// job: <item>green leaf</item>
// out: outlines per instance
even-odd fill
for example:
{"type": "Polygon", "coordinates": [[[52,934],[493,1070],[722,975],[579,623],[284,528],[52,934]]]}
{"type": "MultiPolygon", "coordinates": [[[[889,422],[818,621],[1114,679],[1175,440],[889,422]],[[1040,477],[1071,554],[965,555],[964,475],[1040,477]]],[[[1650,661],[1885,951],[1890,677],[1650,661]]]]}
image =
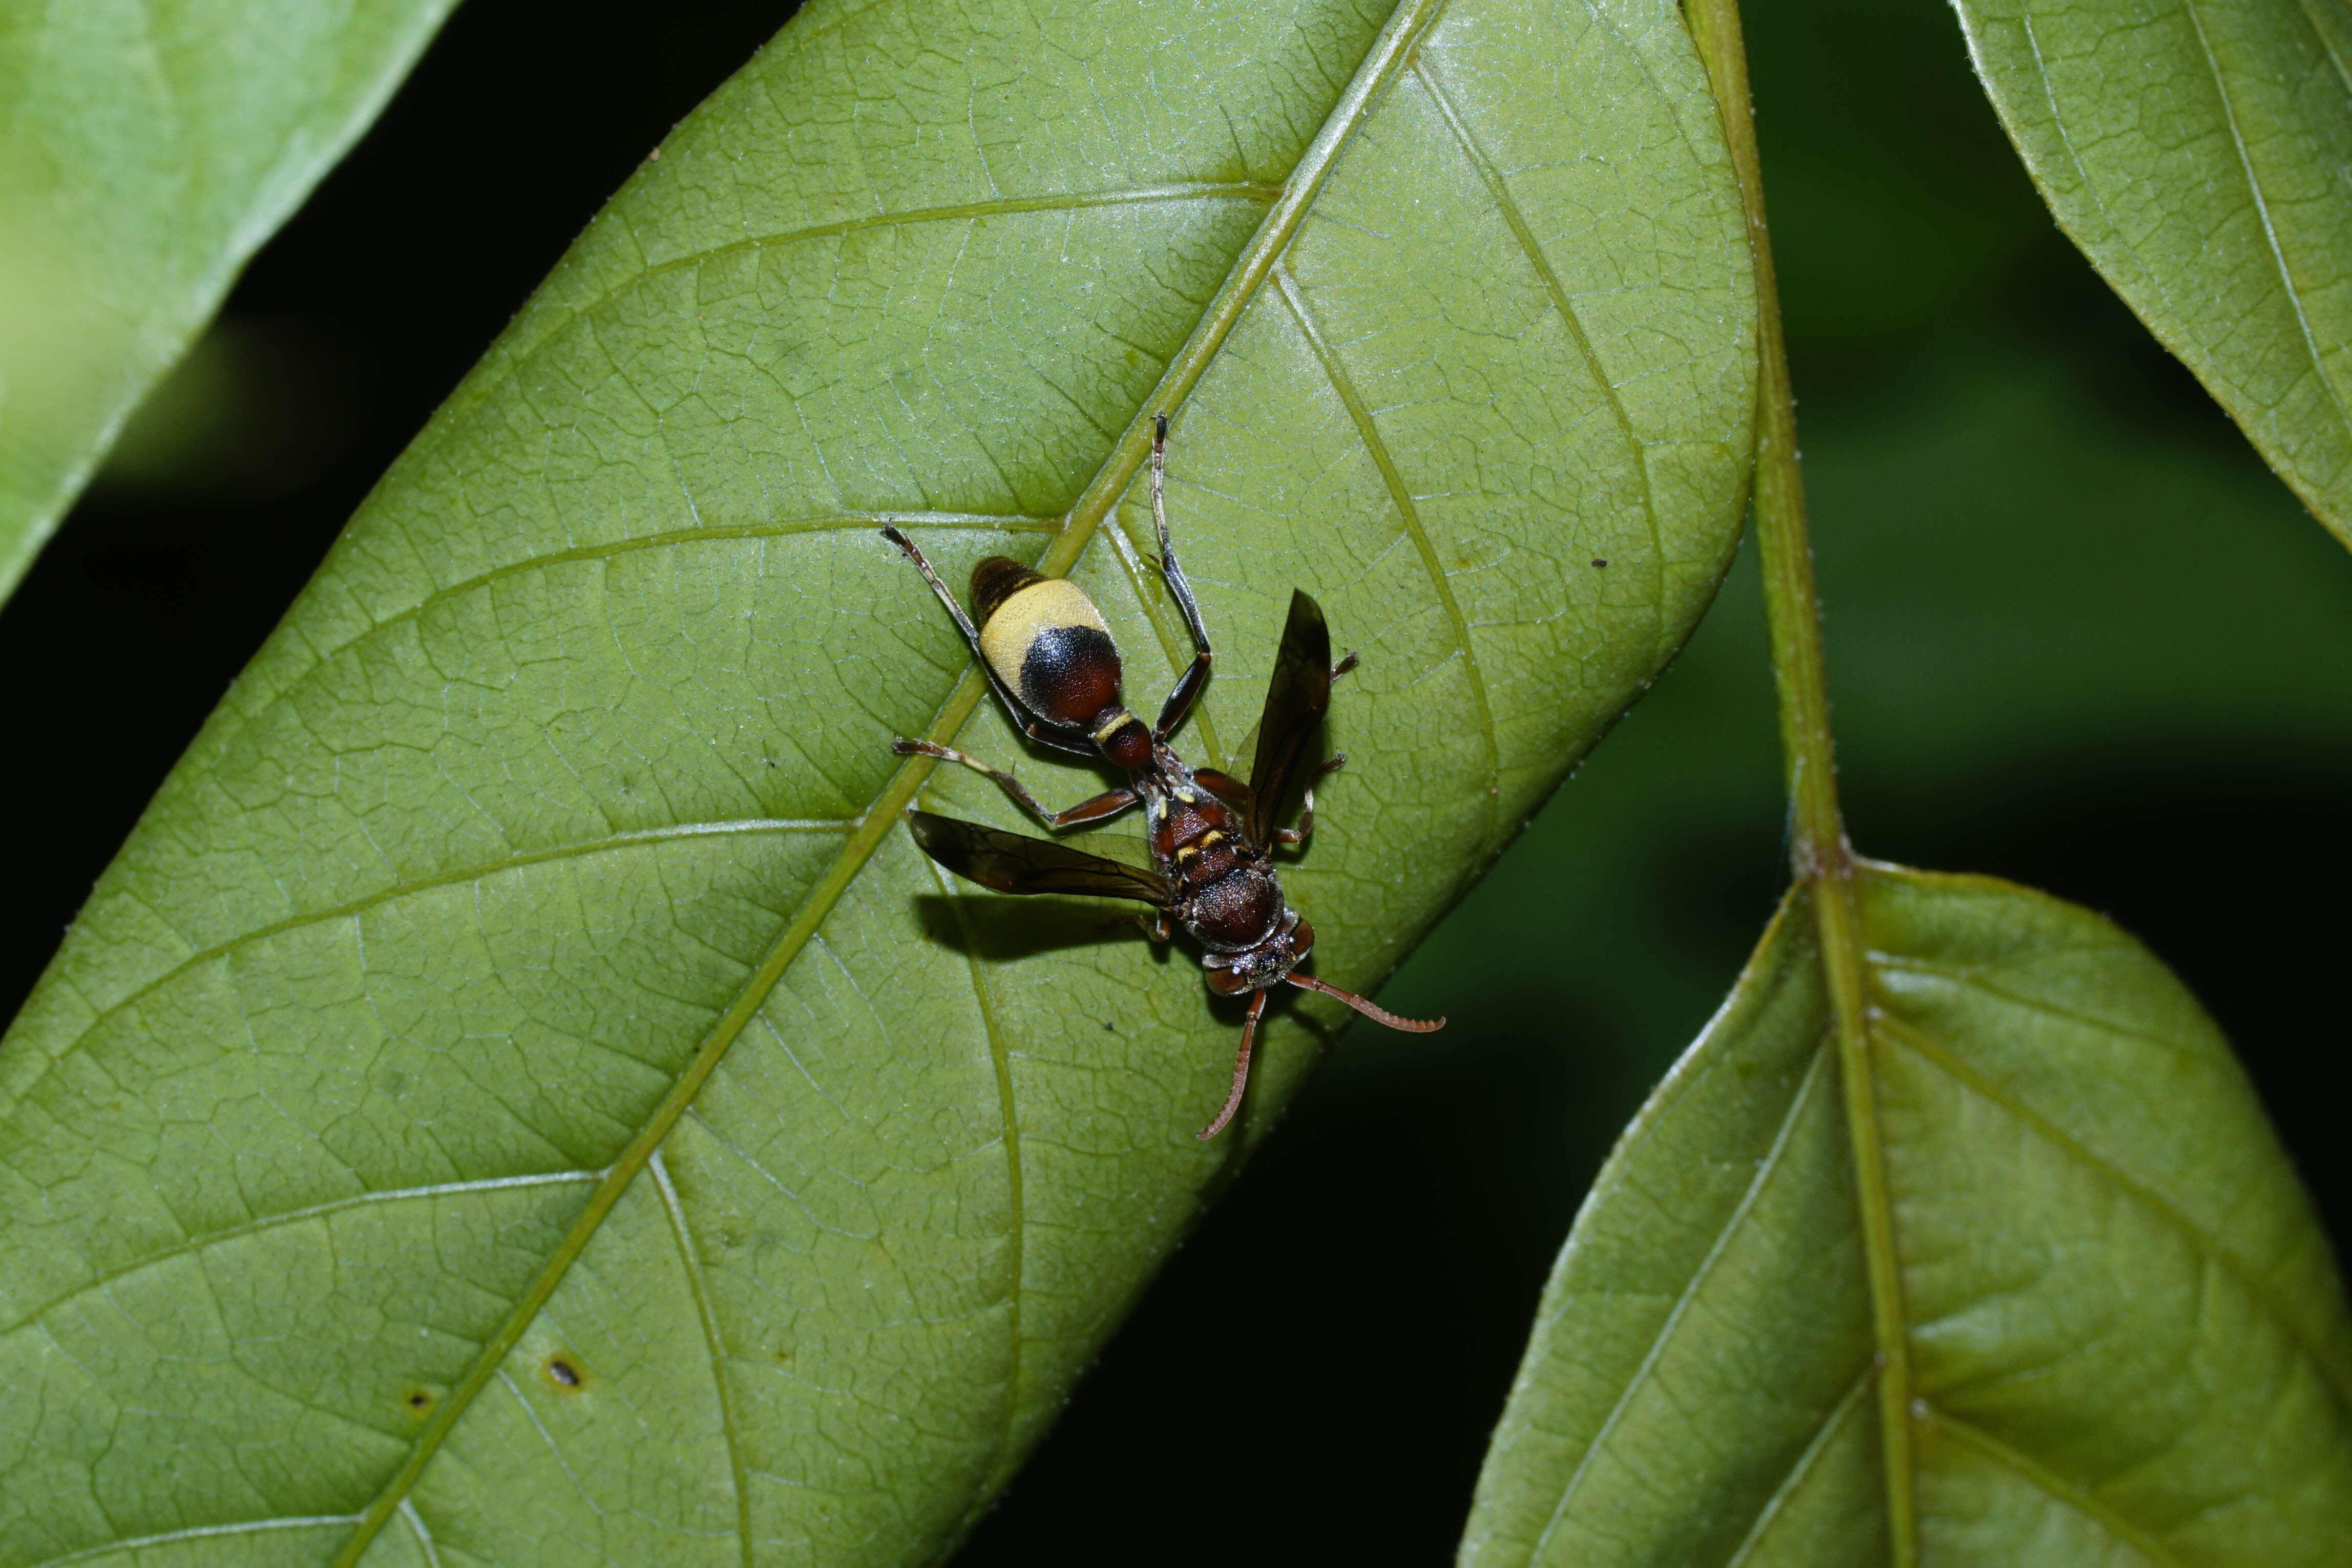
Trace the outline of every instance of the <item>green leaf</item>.
{"type": "Polygon", "coordinates": [[[1916,1562],[1928,1564],[2338,1564],[2352,1533],[2352,1331],[2325,1239],[2227,1045],[2188,992],[2143,948],[2100,917],[2010,883],[1875,866],[1859,876],[1871,1111],[1880,1176],[1860,1184],[1809,894],[1786,902],[1723,1010],[1653,1096],[1603,1170],[1559,1261],[1482,1479],[1462,1558],[1466,1564],[1875,1564],[1890,1561],[1890,1502],[1916,1518],[1916,1562]],[[1907,1380],[1907,1413],[1893,1433],[1882,1427],[1882,1377],[1907,1380]],[[1895,1335],[1874,1330],[1874,1296],[1895,1335]]]}
{"type": "Polygon", "coordinates": [[[1319,932],[1318,972],[1352,988],[1379,978],[1658,670],[1706,604],[1735,540],[1753,398],[1752,277],[1713,103],[1667,0],[1229,0],[1173,10],[820,0],[660,149],[383,483],[150,809],[0,1054],[0,1565],[154,1540],[150,1563],[904,1563],[943,1552],[1015,1467],[1126,1307],[1344,1016],[1318,998],[1285,998],[1240,1134],[1203,1145],[1238,1032],[1184,952],[1156,963],[1118,907],[986,896],[936,872],[900,822],[909,803],[1019,825],[984,779],[890,753],[893,735],[929,735],[1011,762],[1056,805],[1099,788],[1099,773],[1022,754],[935,601],[874,528],[900,519],[955,577],[992,551],[1075,570],[1128,650],[1130,700],[1156,701],[1183,644],[1149,569],[1140,478],[1151,413],[1174,411],[1169,508],[1222,659],[1187,753],[1230,766],[1255,719],[1289,591],[1308,589],[1364,665],[1338,688],[1330,740],[1350,752],[1287,887],[1319,932]]]}
{"type": "Polygon", "coordinates": [[[2342,0],[1955,0],[1979,74],[2025,164],[2063,228],[2150,329],[2200,377],[2315,516],[2341,539],[2352,545],[2352,293],[2343,276],[2352,251],[2352,194],[2342,176],[2352,159],[2352,9],[2342,0]]]}
{"type": "Polygon", "coordinates": [[[158,0],[152,4],[0,0],[0,601],[10,594],[133,410],[215,310],[238,270],[370,123],[456,2],[452,0],[350,0],[328,6],[272,0],[158,0]]]}

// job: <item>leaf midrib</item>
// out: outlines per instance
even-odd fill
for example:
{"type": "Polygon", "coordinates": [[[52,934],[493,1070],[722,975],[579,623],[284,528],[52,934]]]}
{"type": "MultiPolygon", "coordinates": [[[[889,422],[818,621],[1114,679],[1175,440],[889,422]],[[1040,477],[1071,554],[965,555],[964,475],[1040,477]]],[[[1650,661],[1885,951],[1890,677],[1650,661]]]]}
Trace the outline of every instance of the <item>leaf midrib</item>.
{"type": "MultiPolygon", "coordinates": [[[[385,1488],[366,1510],[332,1568],[352,1568],[414,1485],[455,1426],[501,1364],[611,1210],[696,1097],[723,1055],[929,778],[934,759],[918,754],[904,762],[851,834],[845,849],[719,1019],[647,1123],[617,1156],[583,1211],[461,1382],[452,1389],[385,1488]]],[[[1445,0],[1401,0],[1247,246],[1188,340],[1068,514],[1065,528],[1036,565],[1045,575],[1066,576],[1148,454],[1153,415],[1181,407],[1257,293],[1318,196],[1339,152],[1445,5],[1445,0]]],[[[986,689],[977,669],[964,671],[926,735],[943,743],[959,732],[986,689]]]]}

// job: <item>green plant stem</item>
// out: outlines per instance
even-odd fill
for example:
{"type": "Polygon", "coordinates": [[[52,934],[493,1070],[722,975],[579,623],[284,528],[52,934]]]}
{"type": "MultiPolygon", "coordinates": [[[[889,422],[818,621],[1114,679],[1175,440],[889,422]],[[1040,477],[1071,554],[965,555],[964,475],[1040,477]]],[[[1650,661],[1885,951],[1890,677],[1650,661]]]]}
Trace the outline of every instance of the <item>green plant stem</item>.
{"type": "Polygon", "coordinates": [[[1882,1150],[1863,978],[1864,946],[1853,884],[1854,859],[1845,836],[1838,801],[1818,601],[1806,519],[1793,397],[1767,221],[1738,0],[1687,0],[1685,15],[1714,87],[1741,195],[1759,292],[1759,393],[1753,509],[1791,813],[1792,875],[1808,884],[1832,1020],[1854,1170],[1877,1344],[1879,1410],[1891,1559],[1896,1568],[1916,1568],[1917,1543],[1912,1458],[1911,1390],[1900,1280],[1893,1242],[1892,1207],[1882,1150]]]}

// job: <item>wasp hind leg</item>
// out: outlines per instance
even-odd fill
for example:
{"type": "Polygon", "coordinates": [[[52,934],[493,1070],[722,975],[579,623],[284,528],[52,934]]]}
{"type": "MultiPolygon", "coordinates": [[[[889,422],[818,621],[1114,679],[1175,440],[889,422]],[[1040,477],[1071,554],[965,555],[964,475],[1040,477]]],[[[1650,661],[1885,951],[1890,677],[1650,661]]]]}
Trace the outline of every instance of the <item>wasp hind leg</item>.
{"type": "Polygon", "coordinates": [[[892,749],[901,755],[922,755],[966,767],[991,779],[1019,806],[1048,827],[1056,830],[1105,820],[1135,804],[1139,798],[1132,789],[1124,787],[1109,790],[1058,812],[1048,810],[1014,776],[961,751],[928,741],[899,738],[892,741],[892,749]]]}
{"type": "Polygon", "coordinates": [[[1285,845],[1303,845],[1313,834],[1315,810],[1314,789],[1323,778],[1345,765],[1347,759],[1346,753],[1337,753],[1319,767],[1311,777],[1303,793],[1302,807],[1298,827],[1277,829],[1274,835],[1276,843],[1285,845]]]}

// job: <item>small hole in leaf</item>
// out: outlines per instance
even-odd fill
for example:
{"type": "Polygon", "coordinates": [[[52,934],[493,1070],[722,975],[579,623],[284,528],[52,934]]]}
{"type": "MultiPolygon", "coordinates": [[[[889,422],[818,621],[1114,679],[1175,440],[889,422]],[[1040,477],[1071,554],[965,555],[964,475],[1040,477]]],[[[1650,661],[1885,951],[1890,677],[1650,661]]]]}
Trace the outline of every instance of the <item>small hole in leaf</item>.
{"type": "Polygon", "coordinates": [[[569,1389],[580,1387],[584,1381],[582,1372],[572,1361],[559,1354],[549,1358],[545,1364],[545,1372],[550,1380],[560,1387],[569,1389]]]}
{"type": "Polygon", "coordinates": [[[410,1414],[420,1416],[429,1412],[436,1402],[435,1395],[429,1390],[422,1387],[415,1387],[406,1392],[402,1398],[402,1404],[410,1414]]]}

